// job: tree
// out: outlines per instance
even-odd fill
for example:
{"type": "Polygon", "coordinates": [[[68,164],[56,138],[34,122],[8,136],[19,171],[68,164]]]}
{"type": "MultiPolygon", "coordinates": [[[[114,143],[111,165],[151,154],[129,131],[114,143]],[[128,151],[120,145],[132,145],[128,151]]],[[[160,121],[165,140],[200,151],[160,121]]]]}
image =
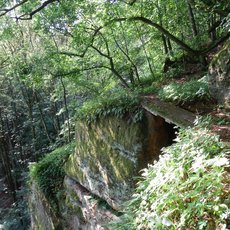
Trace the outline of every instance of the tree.
{"type": "Polygon", "coordinates": [[[29,161],[36,161],[44,154],[57,146],[73,139],[73,130],[72,126],[76,110],[86,101],[107,95],[112,95],[115,90],[125,87],[128,93],[136,88],[142,87],[144,81],[149,78],[153,81],[157,81],[159,76],[164,78],[163,67],[167,62],[172,63],[183,60],[201,61],[205,66],[207,54],[228,38],[230,34],[228,28],[230,3],[226,0],[221,1],[191,0],[118,0],[114,1],[46,0],[42,1],[36,0],[0,0],[0,144],[0,159],[2,160],[7,182],[14,198],[21,184],[21,172],[25,171],[29,161]]]}

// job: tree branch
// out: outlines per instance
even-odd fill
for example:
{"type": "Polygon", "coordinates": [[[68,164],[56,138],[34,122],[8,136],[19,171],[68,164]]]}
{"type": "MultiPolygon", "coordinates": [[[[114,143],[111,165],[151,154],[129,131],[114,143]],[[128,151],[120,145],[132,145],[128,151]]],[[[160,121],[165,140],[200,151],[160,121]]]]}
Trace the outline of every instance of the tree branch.
{"type": "Polygon", "coordinates": [[[9,57],[4,60],[2,62],[1,60],[0,67],[3,68],[8,65],[6,64],[5,64],[9,59],[9,57]]]}
{"type": "Polygon", "coordinates": [[[120,50],[125,56],[129,61],[134,69],[138,82],[139,84],[140,82],[140,80],[138,71],[137,67],[130,57],[129,56],[123,49],[118,42],[114,36],[114,40],[116,44],[120,50]]]}
{"type": "Polygon", "coordinates": [[[66,55],[72,57],[78,57],[83,58],[87,52],[89,48],[93,45],[94,41],[94,40],[96,36],[100,31],[103,27],[100,27],[95,30],[93,36],[92,34],[92,38],[90,44],[88,44],[84,51],[80,54],[66,51],[57,52],[54,54],[66,55]]]}
{"type": "Polygon", "coordinates": [[[113,60],[113,58],[106,54],[105,54],[102,52],[96,47],[92,45],[91,47],[98,52],[101,56],[105,57],[109,60],[110,64],[110,68],[108,66],[108,70],[109,68],[115,76],[117,76],[119,80],[123,83],[125,87],[129,88],[129,86],[125,80],[123,78],[118,72],[115,68],[113,60]]]}
{"type": "Polygon", "coordinates": [[[192,55],[203,55],[205,54],[214,48],[219,44],[227,40],[230,36],[230,32],[228,32],[220,38],[217,40],[207,48],[203,50],[195,50],[193,49],[185,43],[173,35],[167,30],[160,25],[154,22],[147,18],[140,16],[135,16],[137,17],[125,18],[116,18],[112,20],[105,25],[106,26],[114,22],[131,21],[140,21],[151,26],[155,28],[160,32],[173,41],[183,49],[192,55]]]}
{"type": "Polygon", "coordinates": [[[219,20],[217,21],[209,28],[208,33],[210,33],[214,31],[222,22],[222,20],[219,20]]]}
{"type": "MultiPolygon", "coordinates": [[[[75,56],[83,58],[90,47],[97,51],[100,55],[105,57],[110,60],[110,64],[112,67],[113,63],[112,61],[111,63],[111,59],[110,55],[107,55],[103,53],[93,45],[95,37],[97,36],[101,29],[110,25],[113,23],[119,22],[130,21],[139,21],[144,23],[155,28],[156,29],[164,35],[169,38],[173,41],[184,50],[190,54],[193,55],[204,55],[208,52],[214,48],[219,44],[224,41],[228,38],[230,33],[229,32],[224,36],[217,40],[216,42],[206,49],[202,50],[196,50],[192,48],[185,43],[181,40],[172,34],[170,32],[160,25],[147,18],[140,16],[135,16],[137,17],[125,18],[115,18],[109,21],[102,26],[98,27],[95,31],[92,37],[91,43],[85,49],[82,54],[78,54],[69,52],[60,52],[61,55],[75,56]]],[[[122,77],[123,80],[120,81],[124,82],[127,84],[122,77]]],[[[116,74],[119,78],[122,76],[116,74]]],[[[113,67],[110,68],[114,71],[113,67]]],[[[54,0],[49,0],[52,1],[56,1],[54,0]]]]}
{"type": "Polygon", "coordinates": [[[224,42],[228,39],[230,38],[230,32],[229,32],[223,36],[210,45],[209,47],[201,51],[200,50],[200,54],[205,54],[209,52],[213,49],[217,47],[219,45],[224,42]]]}
{"type": "MultiPolygon", "coordinates": [[[[169,38],[173,41],[183,49],[189,53],[193,55],[197,55],[198,53],[199,52],[195,50],[190,47],[185,43],[173,35],[167,30],[158,24],[152,21],[151,20],[141,16],[136,16],[138,17],[124,18],[119,18],[118,21],[140,21],[151,26],[155,28],[160,32],[169,38]]],[[[114,21],[117,21],[115,18],[114,21]]]]}
{"type": "Polygon", "coordinates": [[[138,0],[133,0],[129,2],[129,5],[133,6],[132,5],[138,0]]]}
{"type": "Polygon", "coordinates": [[[83,58],[84,57],[86,52],[87,52],[87,49],[85,49],[82,54],[79,54],[71,52],[65,51],[56,52],[53,54],[65,55],[71,57],[78,57],[83,58]]]}
{"type": "Polygon", "coordinates": [[[101,51],[96,47],[92,45],[90,46],[95,50],[102,56],[107,58],[108,59],[112,58],[108,55],[101,52],[103,51],[101,51]]]}
{"type": "Polygon", "coordinates": [[[55,2],[59,2],[59,0],[48,0],[44,2],[43,3],[43,4],[36,9],[31,12],[28,14],[24,14],[18,17],[15,18],[18,20],[31,20],[35,14],[36,14],[46,7],[48,5],[55,2]],[[24,17],[26,16],[28,15],[28,17],[24,17]]]}
{"type": "Polygon", "coordinates": [[[131,6],[136,2],[138,1],[136,0],[129,0],[131,1],[127,0],[129,1],[120,1],[123,2],[126,4],[130,5],[131,6]]]}
{"type": "Polygon", "coordinates": [[[28,0],[24,0],[16,4],[10,8],[5,9],[1,9],[0,11],[2,11],[4,12],[0,14],[0,17],[7,14],[9,12],[17,8],[27,2],[28,2],[28,0]]]}
{"type": "Polygon", "coordinates": [[[97,65],[93,66],[80,69],[78,68],[72,69],[72,70],[68,72],[58,73],[54,73],[49,70],[45,68],[42,69],[47,72],[49,74],[55,77],[63,77],[68,76],[73,74],[77,74],[81,72],[87,71],[95,69],[105,68],[107,69],[109,68],[103,65],[97,65]]]}

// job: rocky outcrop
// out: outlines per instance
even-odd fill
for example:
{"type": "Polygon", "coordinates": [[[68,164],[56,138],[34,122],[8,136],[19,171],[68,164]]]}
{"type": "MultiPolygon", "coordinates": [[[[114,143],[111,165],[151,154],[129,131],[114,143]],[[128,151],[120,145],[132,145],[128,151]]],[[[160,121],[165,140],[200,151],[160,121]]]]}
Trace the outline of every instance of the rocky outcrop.
{"type": "Polygon", "coordinates": [[[226,106],[226,107],[230,109],[230,38],[225,44],[221,50],[216,54],[211,63],[209,69],[209,76],[210,90],[213,97],[217,99],[219,104],[222,104],[226,106]]]}
{"type": "Polygon", "coordinates": [[[58,218],[54,214],[50,208],[47,201],[36,186],[36,184],[32,185],[32,194],[30,200],[32,215],[33,229],[99,230],[104,230],[108,229],[108,222],[117,220],[119,211],[126,200],[130,198],[133,192],[135,185],[135,179],[138,175],[140,170],[147,166],[147,164],[158,159],[161,148],[170,144],[175,135],[173,125],[168,124],[163,118],[153,115],[146,111],[143,120],[137,123],[130,123],[128,119],[121,119],[114,117],[109,117],[99,120],[94,124],[88,125],[83,122],[76,123],[76,139],[77,145],[74,153],[69,156],[64,166],[66,175],[64,181],[64,190],[61,194],[56,212],[58,212],[58,218]]]}
{"type": "Polygon", "coordinates": [[[103,200],[91,193],[78,183],[72,179],[66,176],[64,182],[66,194],[65,206],[63,214],[63,218],[65,221],[65,229],[72,230],[78,229],[87,230],[104,230],[108,229],[106,225],[111,221],[117,220],[119,218],[115,215],[118,214],[103,200]]]}
{"type": "Polygon", "coordinates": [[[33,183],[32,183],[30,187],[31,191],[29,202],[31,214],[31,229],[40,230],[47,229],[45,230],[61,229],[61,224],[59,219],[55,214],[55,213],[49,203],[49,202],[41,191],[40,189],[35,182],[33,183]]]}
{"type": "Polygon", "coordinates": [[[95,123],[89,126],[85,123],[77,123],[76,134],[77,145],[75,153],[70,156],[65,166],[66,173],[69,177],[73,178],[91,192],[104,200],[113,208],[118,210],[123,203],[131,197],[135,183],[135,178],[138,174],[139,170],[147,166],[146,164],[158,159],[161,148],[169,143],[169,136],[166,123],[163,118],[157,117],[147,113],[146,114],[143,122],[129,124],[127,120],[123,120],[113,117],[106,118],[95,123]]]}

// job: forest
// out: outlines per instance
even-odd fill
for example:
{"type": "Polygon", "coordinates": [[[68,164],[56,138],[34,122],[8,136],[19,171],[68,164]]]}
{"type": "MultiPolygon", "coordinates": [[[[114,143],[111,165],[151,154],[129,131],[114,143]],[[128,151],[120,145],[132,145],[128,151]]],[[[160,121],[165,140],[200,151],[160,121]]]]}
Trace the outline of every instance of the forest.
{"type": "MultiPolygon", "coordinates": [[[[38,183],[45,187],[49,184],[45,174],[39,174],[40,170],[46,171],[42,167],[49,167],[59,179],[63,177],[62,166],[70,154],[62,150],[63,146],[72,146],[75,139],[76,121],[84,121],[90,125],[105,117],[114,116],[119,118],[131,116],[130,122],[140,122],[143,117],[142,99],[155,97],[189,111],[200,117],[196,122],[196,126],[180,129],[175,144],[163,150],[163,156],[158,162],[142,170],[142,175],[133,197],[127,204],[119,221],[109,224],[109,229],[125,230],[164,229],[229,229],[229,186],[230,100],[229,82],[230,34],[230,2],[226,0],[6,0],[0,0],[0,229],[30,229],[30,210],[28,202],[30,194],[30,178],[38,178],[38,183]],[[215,87],[209,77],[213,66],[219,68],[219,62],[215,60],[216,55],[222,52],[228,56],[223,57],[226,73],[219,89],[215,87]],[[172,178],[181,178],[176,183],[172,182],[172,178]],[[33,168],[34,162],[40,162],[37,168],[33,168]],[[54,158],[53,152],[61,154],[54,158]],[[183,205],[191,200],[190,205],[183,205]],[[173,191],[180,191],[175,195],[173,191]]],[[[57,180],[57,186],[43,192],[48,195],[62,188],[62,180],[57,180]]]]}

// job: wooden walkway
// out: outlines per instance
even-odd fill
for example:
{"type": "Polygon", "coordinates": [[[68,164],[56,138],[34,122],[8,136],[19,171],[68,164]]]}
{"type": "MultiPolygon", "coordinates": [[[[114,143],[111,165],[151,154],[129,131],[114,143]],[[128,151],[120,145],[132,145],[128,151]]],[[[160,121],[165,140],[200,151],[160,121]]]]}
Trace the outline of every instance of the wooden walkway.
{"type": "Polygon", "coordinates": [[[194,126],[194,122],[196,119],[196,115],[186,110],[176,106],[170,103],[162,101],[159,99],[155,97],[149,97],[145,96],[147,97],[143,97],[142,106],[143,108],[152,114],[156,116],[159,116],[165,119],[167,123],[172,123],[178,126],[179,127],[186,128],[184,127],[190,127],[194,126]]]}

